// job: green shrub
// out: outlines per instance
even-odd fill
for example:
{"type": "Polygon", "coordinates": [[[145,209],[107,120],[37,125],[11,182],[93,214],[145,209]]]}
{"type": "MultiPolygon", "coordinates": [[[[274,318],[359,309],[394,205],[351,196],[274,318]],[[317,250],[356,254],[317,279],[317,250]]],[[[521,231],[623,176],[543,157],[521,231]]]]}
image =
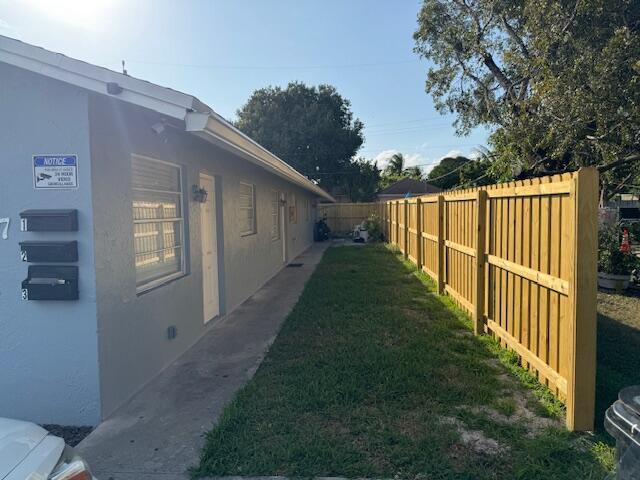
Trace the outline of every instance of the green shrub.
{"type": "Polygon", "coordinates": [[[622,252],[620,248],[621,242],[621,228],[619,224],[600,227],[599,237],[598,271],[609,274],[620,275],[624,275],[631,274],[632,270],[638,267],[638,259],[634,254],[622,252]]]}

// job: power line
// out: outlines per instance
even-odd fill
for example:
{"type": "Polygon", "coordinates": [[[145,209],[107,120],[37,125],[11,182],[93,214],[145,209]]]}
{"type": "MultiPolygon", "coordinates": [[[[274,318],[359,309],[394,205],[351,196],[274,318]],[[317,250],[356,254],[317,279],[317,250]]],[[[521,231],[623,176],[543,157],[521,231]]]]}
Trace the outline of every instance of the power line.
{"type": "Polygon", "coordinates": [[[373,136],[390,135],[410,133],[418,133],[422,131],[425,131],[437,129],[441,129],[445,127],[450,127],[450,124],[440,124],[442,125],[420,126],[409,127],[387,130],[375,131],[371,133],[367,133],[365,126],[365,136],[373,136]]]}
{"type": "Polygon", "coordinates": [[[370,127],[374,127],[392,125],[399,124],[414,123],[421,122],[427,120],[433,120],[433,118],[429,117],[423,117],[421,118],[408,120],[393,122],[388,122],[375,124],[371,124],[367,125],[370,127]]]}
{"type": "Polygon", "coordinates": [[[217,69],[226,70],[303,70],[353,68],[364,68],[406,64],[419,63],[419,60],[391,61],[387,61],[364,63],[342,64],[310,65],[244,65],[222,64],[205,64],[175,63],[158,61],[136,60],[128,59],[127,62],[144,65],[152,65],[181,68],[217,69]]]}
{"type": "MultiPolygon", "coordinates": [[[[431,145],[416,147],[407,147],[404,149],[420,149],[422,150],[436,148],[452,148],[456,147],[460,148],[475,147],[477,148],[479,144],[476,143],[472,144],[461,144],[451,144],[431,145]]],[[[363,151],[358,153],[362,155],[366,155],[367,153],[371,153],[376,152],[380,153],[378,149],[374,149],[370,147],[368,149],[364,149],[363,151]]]]}

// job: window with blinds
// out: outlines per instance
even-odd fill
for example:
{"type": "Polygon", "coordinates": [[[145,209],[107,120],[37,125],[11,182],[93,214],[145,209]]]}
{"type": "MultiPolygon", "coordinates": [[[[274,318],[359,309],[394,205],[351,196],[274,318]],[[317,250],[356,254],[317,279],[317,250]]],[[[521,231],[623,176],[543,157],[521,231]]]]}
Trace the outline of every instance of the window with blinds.
{"type": "Polygon", "coordinates": [[[184,232],[183,209],[182,205],[183,197],[180,167],[166,162],[132,155],[132,197],[136,278],[138,290],[150,288],[167,281],[184,273],[184,255],[183,246],[184,232]]]}
{"type": "Polygon", "coordinates": [[[239,200],[240,210],[240,232],[243,236],[256,233],[255,204],[255,190],[254,185],[241,182],[240,185],[240,196],[239,200]]]}
{"type": "Polygon", "coordinates": [[[271,237],[274,241],[280,239],[280,193],[276,191],[272,191],[271,194],[271,237]]]}

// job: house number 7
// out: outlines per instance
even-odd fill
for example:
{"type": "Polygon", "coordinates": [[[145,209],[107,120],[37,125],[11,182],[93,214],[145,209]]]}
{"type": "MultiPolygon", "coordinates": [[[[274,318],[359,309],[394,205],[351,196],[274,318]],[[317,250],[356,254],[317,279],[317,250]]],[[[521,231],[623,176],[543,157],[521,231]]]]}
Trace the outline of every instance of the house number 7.
{"type": "Polygon", "coordinates": [[[8,238],[8,231],[10,222],[10,218],[8,217],[4,217],[6,218],[0,218],[0,226],[2,239],[5,240],[8,238]]]}

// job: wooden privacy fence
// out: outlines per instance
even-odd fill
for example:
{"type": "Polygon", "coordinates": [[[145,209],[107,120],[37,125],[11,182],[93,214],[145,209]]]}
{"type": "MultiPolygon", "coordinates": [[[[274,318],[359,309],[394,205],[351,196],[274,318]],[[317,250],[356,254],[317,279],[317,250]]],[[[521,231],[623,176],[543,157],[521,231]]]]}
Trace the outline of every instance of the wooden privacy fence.
{"type": "Polygon", "coordinates": [[[333,233],[345,233],[353,231],[354,226],[366,219],[372,214],[381,215],[383,204],[376,202],[368,202],[364,203],[343,203],[319,204],[318,209],[318,218],[326,217],[327,223],[333,233]]]}
{"type": "Polygon", "coordinates": [[[408,258],[437,282],[439,293],[446,294],[471,314],[476,335],[486,331],[498,338],[502,346],[517,352],[525,369],[529,369],[567,405],[567,429],[583,431],[593,429],[595,402],[598,174],[594,168],[583,168],[577,172],[414,198],[386,202],[383,212],[386,238],[408,258]]]}

